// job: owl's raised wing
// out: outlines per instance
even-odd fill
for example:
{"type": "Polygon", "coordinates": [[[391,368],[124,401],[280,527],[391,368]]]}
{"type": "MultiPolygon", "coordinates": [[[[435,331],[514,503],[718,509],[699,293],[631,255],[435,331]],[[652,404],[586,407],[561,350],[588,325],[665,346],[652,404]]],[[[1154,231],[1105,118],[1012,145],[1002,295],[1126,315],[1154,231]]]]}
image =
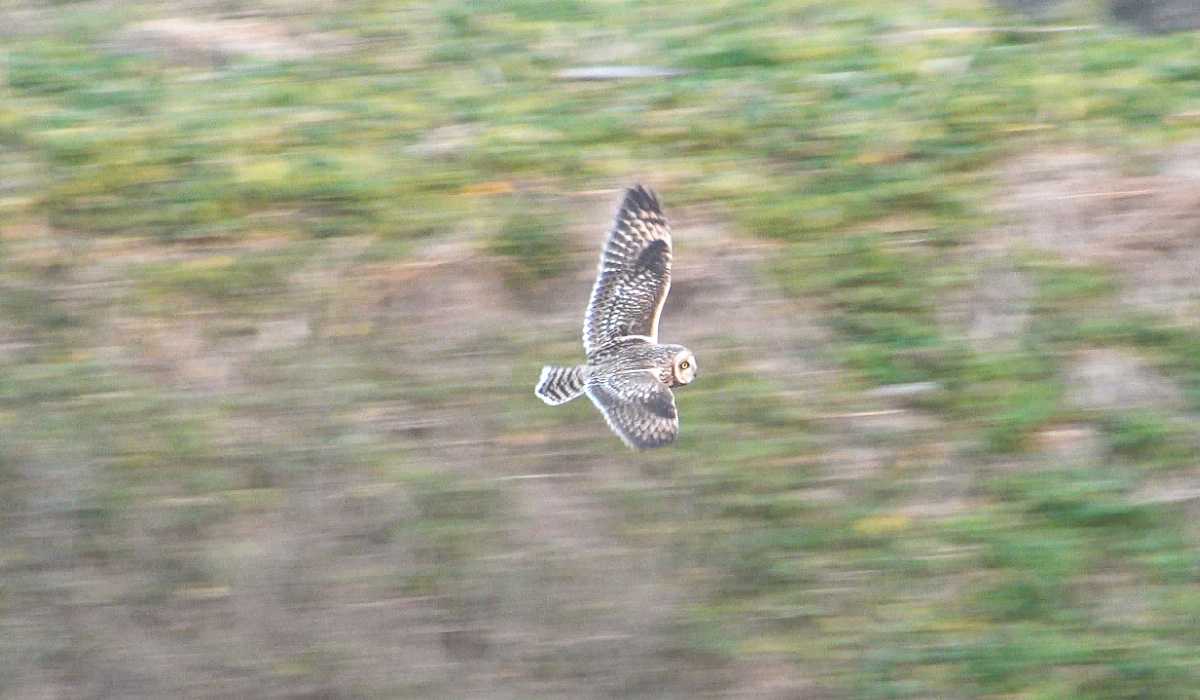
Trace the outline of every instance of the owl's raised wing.
{"type": "Polygon", "coordinates": [[[650,190],[639,185],[627,190],[603,249],[596,279],[585,316],[583,335],[584,350],[589,356],[622,336],[645,336],[657,343],[659,317],[670,287],[672,248],[670,229],[656,195],[650,190]]]}
{"type": "Polygon", "coordinates": [[[588,383],[586,393],[603,414],[610,428],[631,448],[638,449],[658,447],[671,443],[676,439],[679,428],[679,420],[673,394],[669,388],[648,371],[637,371],[613,375],[588,383]]]}

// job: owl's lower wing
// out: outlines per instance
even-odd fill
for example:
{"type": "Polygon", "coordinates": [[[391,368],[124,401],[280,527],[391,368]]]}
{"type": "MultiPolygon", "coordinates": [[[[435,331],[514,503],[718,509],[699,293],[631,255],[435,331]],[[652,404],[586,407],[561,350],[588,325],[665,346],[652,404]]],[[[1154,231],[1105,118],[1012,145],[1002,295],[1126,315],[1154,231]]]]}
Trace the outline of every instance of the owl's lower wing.
{"type": "Polygon", "coordinates": [[[587,394],[604,415],[609,426],[627,445],[635,449],[653,448],[669,444],[676,439],[680,426],[673,393],[648,370],[608,376],[589,383],[586,389],[587,394]]]}
{"type": "Polygon", "coordinates": [[[598,273],[585,316],[583,338],[585,352],[590,355],[622,336],[639,335],[657,341],[659,317],[670,286],[672,243],[669,225],[653,192],[639,185],[627,191],[602,251],[598,273]]]}

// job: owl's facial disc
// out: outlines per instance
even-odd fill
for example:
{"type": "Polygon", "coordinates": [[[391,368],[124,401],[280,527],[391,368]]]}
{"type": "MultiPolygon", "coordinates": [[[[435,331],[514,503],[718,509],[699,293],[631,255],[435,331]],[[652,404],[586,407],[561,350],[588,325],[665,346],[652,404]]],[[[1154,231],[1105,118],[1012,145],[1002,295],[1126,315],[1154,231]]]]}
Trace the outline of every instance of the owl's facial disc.
{"type": "Polygon", "coordinates": [[[674,359],[674,374],[676,382],[680,385],[686,385],[693,381],[697,375],[698,369],[694,355],[689,351],[685,349],[678,353],[674,359]]]}

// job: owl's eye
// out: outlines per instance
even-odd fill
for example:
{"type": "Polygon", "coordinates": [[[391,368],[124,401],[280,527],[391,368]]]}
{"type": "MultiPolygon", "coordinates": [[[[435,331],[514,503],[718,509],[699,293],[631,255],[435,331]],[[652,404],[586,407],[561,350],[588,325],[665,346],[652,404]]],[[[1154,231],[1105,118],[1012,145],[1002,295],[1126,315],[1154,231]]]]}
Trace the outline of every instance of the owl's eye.
{"type": "Polygon", "coordinates": [[[684,360],[686,361],[681,362],[680,367],[680,368],[685,370],[689,368],[690,365],[688,361],[684,360]]]}

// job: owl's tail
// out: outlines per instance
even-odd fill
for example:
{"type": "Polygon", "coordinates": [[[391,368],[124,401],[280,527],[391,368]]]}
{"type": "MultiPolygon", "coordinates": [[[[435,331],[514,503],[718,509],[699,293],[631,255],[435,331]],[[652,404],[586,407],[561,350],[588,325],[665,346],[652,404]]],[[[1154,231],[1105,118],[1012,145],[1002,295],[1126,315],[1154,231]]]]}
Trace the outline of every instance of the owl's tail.
{"type": "Polygon", "coordinates": [[[546,366],[542,370],[538,383],[535,389],[535,393],[541,400],[550,405],[559,405],[567,402],[581,395],[584,391],[586,381],[585,366],[566,367],[546,366]]]}

